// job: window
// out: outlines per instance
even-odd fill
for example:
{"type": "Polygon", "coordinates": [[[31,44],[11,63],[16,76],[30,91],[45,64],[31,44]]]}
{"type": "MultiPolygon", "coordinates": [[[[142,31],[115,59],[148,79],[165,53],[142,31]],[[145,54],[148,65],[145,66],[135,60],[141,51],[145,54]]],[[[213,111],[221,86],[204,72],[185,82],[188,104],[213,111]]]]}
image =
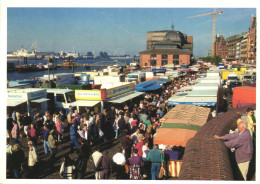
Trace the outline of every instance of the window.
{"type": "Polygon", "coordinates": [[[179,60],[173,60],[173,64],[175,65],[179,65],[179,60]]]}
{"type": "Polygon", "coordinates": [[[151,54],[150,57],[150,59],[154,60],[155,58],[156,60],[156,54],[151,54]]]}
{"type": "Polygon", "coordinates": [[[173,55],[173,59],[179,59],[179,55],[173,55]]]}
{"type": "Polygon", "coordinates": [[[145,63],[145,66],[147,66],[147,63],[145,63]]]}
{"type": "Polygon", "coordinates": [[[156,60],[151,60],[151,66],[156,66],[156,60]]]}
{"type": "Polygon", "coordinates": [[[56,94],[56,101],[61,102],[65,102],[65,99],[63,94],[56,94]]]}
{"type": "Polygon", "coordinates": [[[75,96],[75,91],[73,91],[71,92],[65,93],[68,104],[69,103],[76,101],[75,96]]]}
{"type": "Polygon", "coordinates": [[[168,64],[168,60],[162,60],[162,66],[165,65],[167,65],[168,64]]]}
{"type": "Polygon", "coordinates": [[[162,59],[168,59],[168,55],[167,54],[163,54],[162,57],[162,59]]]}

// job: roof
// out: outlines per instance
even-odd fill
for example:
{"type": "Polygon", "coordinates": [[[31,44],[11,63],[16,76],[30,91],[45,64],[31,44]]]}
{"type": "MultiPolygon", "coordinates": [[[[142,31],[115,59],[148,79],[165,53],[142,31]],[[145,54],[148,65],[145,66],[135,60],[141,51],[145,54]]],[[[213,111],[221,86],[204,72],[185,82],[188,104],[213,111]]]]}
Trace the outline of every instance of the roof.
{"type": "Polygon", "coordinates": [[[144,94],[144,92],[138,92],[133,91],[123,94],[117,96],[106,100],[107,102],[116,103],[124,103],[124,102],[134,98],[136,97],[144,94]]]}
{"type": "Polygon", "coordinates": [[[207,122],[210,112],[210,108],[194,106],[192,105],[181,104],[179,105],[178,105],[172,109],[166,114],[161,118],[161,122],[170,123],[185,123],[189,122],[190,124],[194,124],[201,125],[207,122]]]}
{"type": "Polygon", "coordinates": [[[208,90],[204,89],[200,89],[202,90],[193,90],[186,95],[188,97],[196,97],[194,96],[199,97],[201,96],[206,97],[213,97],[217,96],[218,90],[219,89],[206,89],[208,90]]]}
{"type": "Polygon", "coordinates": [[[179,54],[188,55],[192,54],[192,51],[188,51],[181,49],[174,48],[170,49],[161,49],[157,48],[159,49],[153,49],[139,52],[139,54],[162,54],[160,53],[169,54],[179,54]]]}
{"type": "Polygon", "coordinates": [[[149,81],[143,82],[139,84],[136,85],[136,91],[152,91],[157,90],[163,87],[161,86],[163,85],[158,85],[155,81],[151,80],[149,81]]]}
{"type": "Polygon", "coordinates": [[[195,135],[200,128],[207,122],[210,115],[210,108],[200,107],[195,106],[191,105],[177,105],[176,107],[172,109],[161,119],[162,125],[162,126],[157,132],[154,139],[154,143],[158,144],[182,146],[186,146],[187,141],[195,136],[195,135]]]}
{"type": "Polygon", "coordinates": [[[99,103],[100,103],[100,101],[90,100],[78,100],[76,101],[71,103],[68,105],[75,106],[81,106],[92,107],[99,103]]]}
{"type": "Polygon", "coordinates": [[[154,84],[164,84],[172,81],[170,80],[172,79],[158,78],[156,79],[149,80],[156,83],[154,84]]]}
{"type": "Polygon", "coordinates": [[[27,88],[23,89],[17,88],[9,88],[7,89],[8,93],[27,93],[39,91],[45,90],[41,88],[27,88]]]}
{"type": "Polygon", "coordinates": [[[175,93],[178,95],[174,95],[168,99],[168,104],[171,105],[187,104],[188,105],[206,106],[215,106],[215,105],[217,102],[217,96],[188,96],[186,95],[190,92],[183,92],[181,93],[175,93]]]}
{"type": "Polygon", "coordinates": [[[63,93],[61,94],[73,91],[72,89],[59,89],[51,88],[47,88],[47,93],[63,93]]]}
{"type": "Polygon", "coordinates": [[[26,100],[18,101],[20,100],[7,100],[7,107],[14,107],[26,102],[26,100]]]}
{"type": "Polygon", "coordinates": [[[194,130],[181,129],[163,128],[159,128],[154,138],[154,144],[172,145],[181,146],[185,147],[188,140],[194,137],[194,135],[198,132],[194,130]],[[173,136],[168,136],[171,135],[173,136]]]}

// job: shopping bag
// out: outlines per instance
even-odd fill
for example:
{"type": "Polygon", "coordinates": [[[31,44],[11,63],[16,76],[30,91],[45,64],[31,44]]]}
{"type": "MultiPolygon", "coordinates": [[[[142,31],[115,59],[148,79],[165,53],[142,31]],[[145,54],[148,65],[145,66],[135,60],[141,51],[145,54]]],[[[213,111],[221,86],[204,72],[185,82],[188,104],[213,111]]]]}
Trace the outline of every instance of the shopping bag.
{"type": "Polygon", "coordinates": [[[163,178],[163,177],[165,173],[165,171],[163,167],[161,167],[159,173],[159,179],[163,178]]]}

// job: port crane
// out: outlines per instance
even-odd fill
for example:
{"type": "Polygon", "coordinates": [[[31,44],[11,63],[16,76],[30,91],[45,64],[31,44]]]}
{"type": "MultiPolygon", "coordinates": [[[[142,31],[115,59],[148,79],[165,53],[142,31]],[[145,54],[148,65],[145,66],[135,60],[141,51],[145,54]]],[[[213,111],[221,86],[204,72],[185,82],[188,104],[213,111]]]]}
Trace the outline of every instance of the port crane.
{"type": "Polygon", "coordinates": [[[216,8],[214,8],[214,12],[203,14],[193,16],[187,17],[188,19],[193,18],[204,16],[211,15],[213,15],[213,26],[212,41],[212,57],[216,56],[215,55],[215,24],[216,14],[221,14],[225,11],[221,10],[216,12],[216,8]]]}

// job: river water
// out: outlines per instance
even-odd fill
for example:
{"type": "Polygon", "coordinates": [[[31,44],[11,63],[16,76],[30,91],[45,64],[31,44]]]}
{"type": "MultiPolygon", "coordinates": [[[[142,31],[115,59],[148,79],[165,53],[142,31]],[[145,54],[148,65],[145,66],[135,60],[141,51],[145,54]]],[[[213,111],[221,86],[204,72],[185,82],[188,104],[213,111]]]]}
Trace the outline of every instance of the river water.
{"type": "MultiPolygon", "coordinates": [[[[46,71],[31,72],[25,73],[18,73],[17,71],[13,72],[8,72],[7,75],[7,80],[11,81],[16,80],[28,79],[29,78],[41,77],[44,75],[48,74],[48,70],[44,70],[46,71]]],[[[128,64],[134,59],[118,59],[117,61],[119,62],[113,62],[116,60],[109,59],[81,59],[76,61],[81,64],[87,63],[90,64],[104,64],[104,61],[107,65],[111,65],[118,64],[119,66],[124,64],[128,64]]],[[[106,68],[107,67],[90,67],[90,69],[85,69],[85,67],[75,67],[74,70],[74,72],[84,72],[94,70],[94,69],[99,70],[106,68]]],[[[72,69],[57,68],[54,72],[55,74],[60,73],[72,73],[72,69]]],[[[36,64],[40,63],[47,64],[47,60],[28,60],[28,64],[36,64]]],[[[16,67],[18,64],[18,62],[16,61],[8,61],[8,63],[14,63],[16,67]]],[[[57,63],[60,64],[62,63],[62,60],[57,60],[57,63]]],[[[50,70],[50,74],[52,75],[53,74],[53,70],[50,70]]],[[[23,64],[23,61],[20,61],[20,64],[23,64]]]]}

